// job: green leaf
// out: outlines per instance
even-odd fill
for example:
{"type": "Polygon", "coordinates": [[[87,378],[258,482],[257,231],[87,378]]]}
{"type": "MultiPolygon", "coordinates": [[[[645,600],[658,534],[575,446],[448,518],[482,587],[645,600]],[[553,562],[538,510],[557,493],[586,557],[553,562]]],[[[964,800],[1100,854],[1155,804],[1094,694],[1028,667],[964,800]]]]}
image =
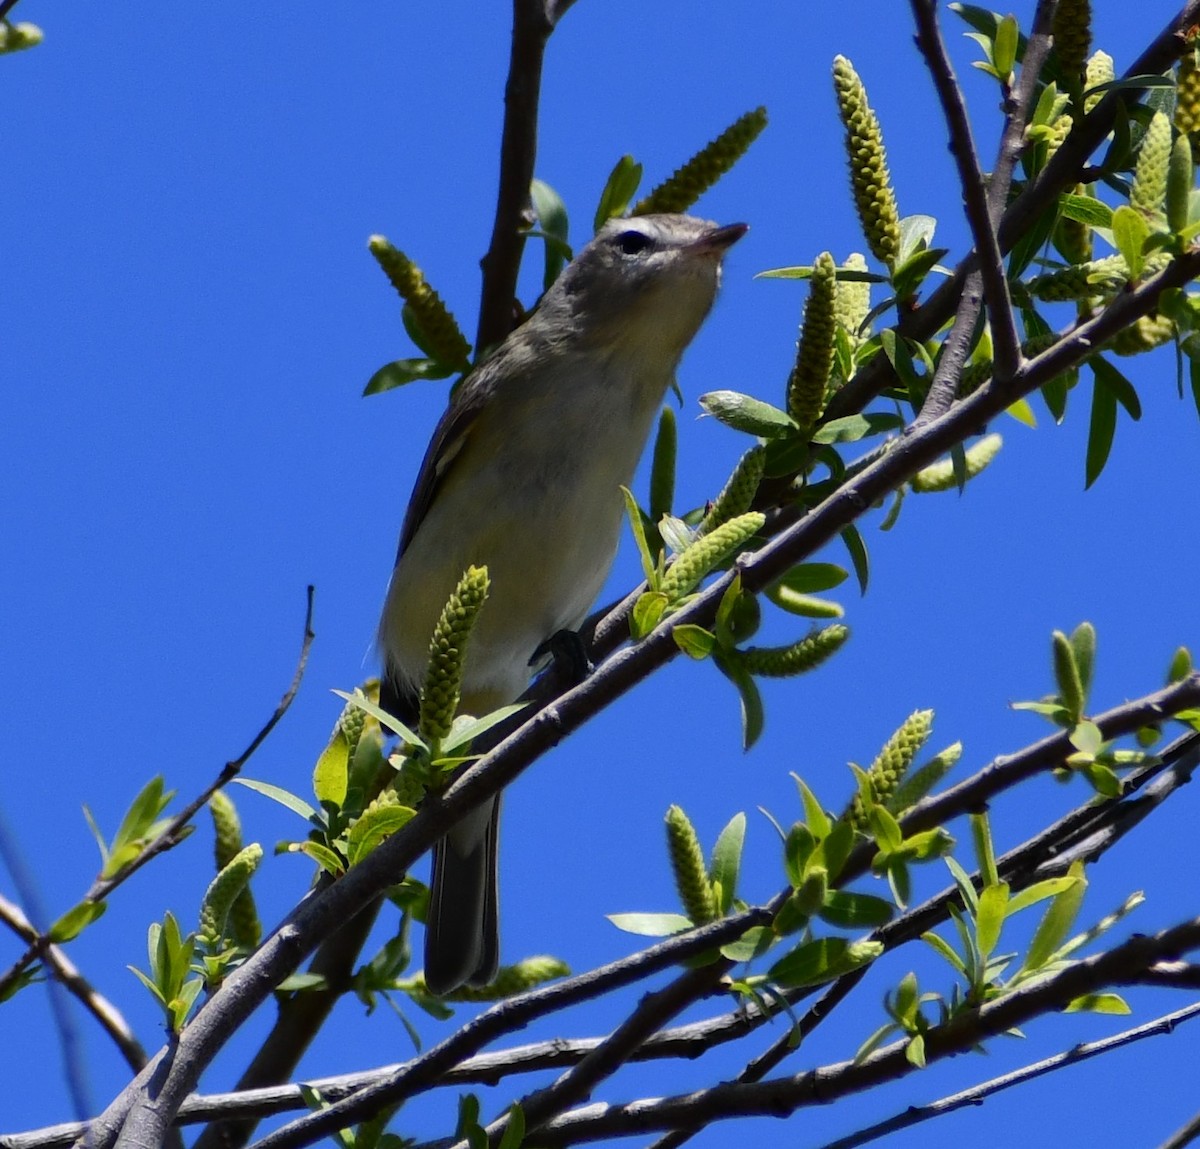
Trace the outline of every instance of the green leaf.
{"type": "Polygon", "coordinates": [[[404,741],[419,747],[424,747],[424,742],[418,735],[398,719],[389,714],[369,699],[361,690],[356,688],[353,692],[346,692],[335,689],[331,692],[344,701],[353,705],[376,719],[384,729],[389,730],[396,734],[404,741]]]}
{"type": "Polygon", "coordinates": [[[808,595],[796,593],[784,587],[776,586],[765,591],[768,599],[783,610],[799,617],[818,619],[842,618],[845,614],[844,608],[834,601],[808,595]]]}
{"type": "Polygon", "coordinates": [[[655,591],[645,593],[638,598],[631,613],[630,620],[631,636],[636,640],[643,638],[653,630],[661,620],[669,603],[667,597],[660,592],[655,591]]]}
{"type": "Polygon", "coordinates": [[[812,442],[822,444],[848,443],[857,441],[867,436],[884,433],[901,427],[904,421],[897,415],[888,411],[863,414],[856,414],[832,420],[819,426],[812,435],[812,442]]]}
{"type": "Polygon", "coordinates": [[[651,589],[657,585],[657,567],[655,557],[647,538],[642,512],[633,494],[628,487],[622,486],[621,490],[625,503],[626,513],[641,560],[643,573],[651,589]]]}
{"type": "Polygon", "coordinates": [[[839,819],[826,836],[822,838],[815,853],[814,862],[823,862],[828,873],[830,882],[834,882],[843,869],[855,841],[855,830],[849,821],[839,819]]]}
{"type": "Polygon", "coordinates": [[[918,251],[895,267],[891,278],[897,297],[903,300],[914,294],[931,271],[937,269],[939,261],[947,252],[947,248],[930,248],[918,251]]]}
{"type": "Polygon", "coordinates": [[[1116,366],[1102,356],[1096,355],[1089,358],[1088,362],[1097,378],[1102,378],[1106,386],[1134,421],[1140,420],[1142,411],[1139,397],[1132,383],[1116,366]]]}
{"type": "Polygon", "coordinates": [[[1086,621],[1079,624],[1069,637],[1085,701],[1090,693],[1094,669],[1096,645],[1096,632],[1094,626],[1086,621]]]}
{"type": "Polygon", "coordinates": [[[737,884],[746,827],[745,813],[738,813],[723,828],[714,846],[709,871],[710,881],[719,884],[720,894],[719,910],[722,915],[727,914],[732,906],[737,884]]]}
{"type": "Polygon", "coordinates": [[[1166,680],[1168,685],[1182,680],[1192,672],[1192,658],[1189,649],[1185,646],[1180,646],[1173,655],[1169,665],[1166,680]]]}
{"type": "Polygon", "coordinates": [[[544,242],[544,255],[543,290],[547,290],[556,280],[566,262],[573,257],[568,243],[569,227],[568,213],[564,202],[555,189],[545,182],[535,178],[531,182],[530,192],[532,205],[541,227],[541,237],[544,242]]]}
{"type": "Polygon", "coordinates": [[[1064,217],[1094,228],[1104,228],[1108,229],[1112,227],[1113,211],[1108,205],[1091,196],[1071,194],[1061,195],[1059,202],[1059,212],[1064,217]]]}
{"type": "Polygon", "coordinates": [[[955,952],[952,946],[937,934],[930,932],[921,934],[921,939],[943,958],[961,975],[967,976],[967,968],[961,957],[955,952]]]}
{"type": "Polygon", "coordinates": [[[791,568],[775,582],[773,586],[784,586],[799,593],[810,594],[836,588],[848,578],[848,572],[841,566],[831,563],[804,563],[791,568]]]}
{"type": "Polygon", "coordinates": [[[886,809],[897,815],[904,813],[927,795],[960,759],[963,747],[961,742],[955,742],[918,769],[909,773],[885,803],[886,809]]]}
{"type": "Polygon", "coordinates": [[[992,63],[1002,79],[1007,79],[1011,74],[1016,63],[1020,38],[1019,27],[1014,16],[1006,15],[1000,22],[997,28],[993,44],[992,63]]]}
{"type": "Polygon", "coordinates": [[[1077,861],[1071,865],[1068,876],[1077,879],[1072,885],[1054,897],[1038,925],[1023,963],[1023,968],[1030,971],[1037,971],[1054,957],[1055,952],[1069,934],[1079,911],[1087,886],[1082,863],[1077,861]]]}
{"type": "Polygon", "coordinates": [[[995,950],[1003,923],[1007,915],[1009,888],[1007,883],[1001,882],[985,886],[980,894],[976,918],[977,943],[981,956],[985,962],[995,950]]]}
{"type": "Polygon", "coordinates": [[[872,895],[847,891],[832,890],[827,894],[823,908],[819,912],[819,918],[836,927],[846,929],[875,928],[884,925],[891,920],[894,910],[890,902],[872,895]]]}
{"type": "Polygon", "coordinates": [[[51,926],[47,934],[50,941],[56,944],[61,944],[73,940],[89,925],[103,915],[107,908],[107,902],[84,900],[77,904],[57,919],[51,926]]]}
{"type": "Polygon", "coordinates": [[[853,568],[862,593],[866,593],[869,577],[869,560],[867,550],[860,533],[854,525],[848,525],[839,533],[849,552],[853,568]]]}
{"type": "Polygon", "coordinates": [[[339,854],[324,844],[313,841],[305,841],[293,844],[289,852],[302,853],[314,861],[324,870],[332,876],[337,877],[344,873],[346,869],[346,862],[339,854]]]}
{"type": "Polygon", "coordinates": [[[768,950],[776,940],[776,935],[772,927],[753,927],[735,941],[720,947],[720,954],[733,962],[744,962],[752,960],[768,950]]]}
{"type": "Polygon", "coordinates": [[[322,816],[309,804],[292,793],[272,784],[245,777],[234,778],[236,783],[261,794],[277,802],[307,820],[319,824],[322,816]]]}
{"type": "Polygon", "coordinates": [[[1149,226],[1140,212],[1127,205],[1121,205],[1113,212],[1111,227],[1114,243],[1118,251],[1124,258],[1129,268],[1131,279],[1135,281],[1140,278],[1145,262],[1144,245],[1150,234],[1149,226]]]}
{"type": "Polygon", "coordinates": [[[440,744],[442,755],[448,755],[462,746],[468,746],[476,738],[513,715],[529,707],[531,702],[509,704],[479,718],[461,715],[456,718],[449,734],[440,744]]]}
{"type": "Polygon", "coordinates": [[[349,771],[350,747],[340,723],[321,754],[314,769],[313,782],[314,793],[319,802],[341,807],[346,797],[349,771]]]}
{"type": "Polygon", "coordinates": [[[831,833],[832,823],[830,819],[814,793],[800,777],[793,772],[792,776],[797,784],[805,814],[805,819],[814,836],[819,840],[825,839],[831,833]]]}
{"type": "Polygon", "coordinates": [[[817,841],[810,827],[805,822],[795,822],[787,834],[784,843],[785,870],[790,884],[796,890],[802,885],[806,868],[816,846],[817,841]]]}
{"type": "Polygon", "coordinates": [[[402,806],[370,807],[355,823],[347,835],[347,853],[349,865],[353,866],[364,859],[380,844],[410,821],[415,815],[415,810],[402,806]]]}
{"type": "Polygon", "coordinates": [[[632,156],[626,154],[616,163],[609,176],[601,195],[594,217],[594,231],[598,232],[608,219],[623,216],[627,211],[641,181],[643,170],[642,165],[635,162],[632,156]]]}
{"type": "Polygon", "coordinates": [[[1011,897],[1007,906],[1006,916],[1010,917],[1026,908],[1048,898],[1056,896],[1073,887],[1079,882],[1078,877],[1064,876],[1059,878],[1047,879],[1027,887],[1011,897]]]}
{"type": "Polygon", "coordinates": [[[1101,474],[1109,456],[1115,432],[1116,420],[1116,399],[1114,393],[1106,384],[1100,375],[1095,373],[1085,466],[1085,488],[1089,488],[1101,474]]]}
{"type": "Polygon", "coordinates": [[[881,805],[872,805],[868,811],[868,824],[873,837],[883,853],[891,853],[901,848],[904,840],[898,821],[881,805]]]}
{"type": "Polygon", "coordinates": [[[716,635],[697,624],[681,624],[673,627],[671,631],[673,639],[681,651],[689,657],[698,661],[708,658],[716,644],[716,635]]]}
{"type": "Polygon", "coordinates": [[[930,247],[936,231],[936,218],[926,214],[914,214],[902,218],[899,222],[898,262],[902,263],[918,252],[930,247]]]}
{"type": "Polygon", "coordinates": [[[383,366],[372,375],[363,391],[363,397],[380,394],[415,381],[444,379],[454,373],[453,369],[433,359],[427,358],[408,358],[394,361],[383,366]]]}
{"type": "Polygon", "coordinates": [[[498,1145],[496,1149],[520,1149],[525,1138],[526,1124],[522,1107],[519,1103],[513,1102],[508,1109],[508,1122],[498,1145]]]}
{"type": "Polygon", "coordinates": [[[674,913],[632,913],[607,914],[609,921],[623,931],[641,936],[662,937],[674,935],[693,928],[693,923],[685,916],[674,913]]]}
{"type": "Polygon", "coordinates": [[[723,390],[710,392],[700,396],[699,402],[705,410],[723,424],[745,433],[768,438],[776,438],[798,430],[795,422],[785,411],[747,395],[732,391],[723,390]]]}
{"type": "Polygon", "coordinates": [[[1090,993],[1074,999],[1064,1007],[1064,1012],[1068,1013],[1079,1012],[1090,1012],[1111,1015],[1127,1015],[1132,1012],[1129,1006],[1120,995],[1113,993],[1090,993]]]}
{"type": "Polygon", "coordinates": [[[734,657],[722,655],[717,650],[715,662],[718,667],[733,684],[738,691],[741,708],[743,749],[747,751],[755,744],[763,732],[765,721],[765,713],[759,689],[753,678],[734,657]]]}
{"type": "Polygon", "coordinates": [[[657,435],[655,440],[650,480],[649,504],[649,515],[652,522],[657,523],[666,515],[671,513],[674,497],[677,450],[677,429],[674,411],[670,406],[664,406],[660,414],[657,435]]]}
{"type": "Polygon", "coordinates": [[[774,964],[768,971],[768,977],[781,986],[796,988],[821,984],[850,972],[872,961],[883,952],[883,944],[876,942],[849,942],[843,938],[831,937],[818,939],[802,943],[774,964]]]}

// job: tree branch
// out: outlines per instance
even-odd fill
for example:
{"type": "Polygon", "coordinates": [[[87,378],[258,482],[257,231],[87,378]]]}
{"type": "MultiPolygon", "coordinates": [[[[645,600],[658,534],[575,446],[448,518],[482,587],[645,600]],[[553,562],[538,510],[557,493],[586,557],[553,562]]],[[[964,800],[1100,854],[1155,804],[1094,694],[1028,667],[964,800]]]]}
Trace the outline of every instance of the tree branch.
{"type": "MultiPolygon", "coordinates": [[[[178,845],[186,836],[186,829],[197,812],[206,804],[213,794],[233,779],[278,723],[289,708],[298,691],[303,676],[312,642],[315,637],[312,627],[314,588],[307,587],[307,602],[302,647],[292,682],[272,715],[239,756],[226,764],[216,779],[179,813],[155,839],[148,843],[141,853],[111,878],[96,880],[84,896],[83,902],[97,902],[102,900],[155,857],[178,845]]],[[[34,961],[43,957],[50,943],[47,937],[39,936],[28,949],[0,978],[0,997],[15,984],[16,978],[34,961]]]]}
{"type": "MultiPolygon", "coordinates": [[[[95,989],[58,945],[51,944],[44,947],[42,958],[53,977],[75,996],[109,1036],[133,1071],[137,1071],[146,1063],[146,1053],[120,1011],[106,998],[95,989]]],[[[42,936],[17,905],[0,895],[0,920],[26,941],[37,945],[42,936]]]]}
{"type": "Polygon", "coordinates": [[[527,231],[533,222],[530,200],[530,189],[535,167],[541,78],[545,49],[556,22],[569,5],[538,0],[513,0],[513,25],[508,76],[505,91],[505,112],[501,145],[498,195],[490,246],[481,263],[483,274],[480,312],[476,341],[476,358],[503,339],[513,327],[517,279],[527,231]]]}
{"type": "MultiPolygon", "coordinates": [[[[538,1129],[538,1145],[558,1146],[671,1129],[687,1124],[709,1124],[719,1120],[756,1115],[784,1117],[810,1105],[824,1105],[886,1081],[894,1081],[915,1071],[905,1056],[907,1042],[903,1040],[879,1050],[859,1062],[846,1061],[791,1076],[752,1084],[728,1083],[688,1094],[615,1105],[593,1105],[556,1118],[538,1129]]],[[[1200,919],[1194,919],[1152,936],[1136,935],[1110,951],[1078,962],[1054,975],[931,1029],[926,1035],[925,1050],[928,1064],[949,1057],[1052,1009],[1060,1008],[1079,996],[1131,979],[1159,960],[1174,957],[1200,946],[1200,919]]],[[[440,1142],[417,1145],[413,1149],[431,1149],[440,1142]]]]}
{"type": "MultiPolygon", "coordinates": [[[[1006,209],[997,228],[1000,250],[1008,253],[1063,190],[1077,183],[1088,159],[1110,133],[1121,105],[1121,93],[1109,92],[1083,120],[1077,121],[1049,163],[1006,209]]],[[[969,274],[978,268],[977,254],[973,251],[957,264],[954,272],[920,306],[905,316],[905,332],[908,337],[921,341],[929,339],[955,314],[969,274]]],[[[1184,47],[1183,33],[1200,20],[1200,0],[1188,0],[1123,74],[1123,78],[1163,72],[1179,58],[1184,47]]],[[[886,356],[876,356],[835,394],[829,405],[829,416],[838,417],[861,411],[882,391],[895,383],[895,375],[886,356]]]]}
{"type": "Polygon", "coordinates": [[[909,1106],[892,1117],[826,1144],[820,1149],[855,1149],[887,1135],[963,1108],[978,1106],[989,1097],[1061,1069],[1073,1067],[1093,1058],[1150,1037],[1172,1034],[1176,1027],[1200,1014],[1200,1002],[1107,1038],[1077,1045],[1069,1050],[982,1083],[971,1088],[922,1106],[909,1106]]]}

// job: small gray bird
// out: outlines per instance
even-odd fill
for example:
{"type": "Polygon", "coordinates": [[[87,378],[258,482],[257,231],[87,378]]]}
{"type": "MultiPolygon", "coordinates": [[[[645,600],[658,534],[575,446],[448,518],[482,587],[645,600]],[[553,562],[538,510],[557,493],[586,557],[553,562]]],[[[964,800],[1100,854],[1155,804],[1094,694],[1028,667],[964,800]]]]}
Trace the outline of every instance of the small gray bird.
{"type": "MultiPolygon", "coordinates": [[[[407,511],[378,634],[384,665],[381,704],[388,712],[412,718],[437,617],[468,565],[487,565],[491,592],[472,634],[465,662],[461,712],[480,715],[514,701],[529,683],[531,657],[553,635],[578,628],[606,580],[617,547],[624,508],[619,486],[629,484],[681,357],[711,308],[718,288],[723,255],[748,229],[743,223],[722,227],[684,214],[661,214],[608,221],[561,274],[531,315],[456,390],[429,443],[407,511]]],[[[434,848],[425,955],[425,983],[435,995],[491,980],[498,969],[497,848],[498,796],[467,814],[434,848]]]]}

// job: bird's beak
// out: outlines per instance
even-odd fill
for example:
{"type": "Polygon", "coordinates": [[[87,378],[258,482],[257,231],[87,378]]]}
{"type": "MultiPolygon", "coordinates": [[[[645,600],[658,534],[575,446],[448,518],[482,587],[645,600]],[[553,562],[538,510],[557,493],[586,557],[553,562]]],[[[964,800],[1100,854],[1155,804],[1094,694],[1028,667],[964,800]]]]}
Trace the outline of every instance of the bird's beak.
{"type": "Polygon", "coordinates": [[[714,228],[698,239],[691,245],[694,249],[705,251],[723,252],[743,237],[748,230],[748,225],[744,223],[736,223],[714,228]]]}

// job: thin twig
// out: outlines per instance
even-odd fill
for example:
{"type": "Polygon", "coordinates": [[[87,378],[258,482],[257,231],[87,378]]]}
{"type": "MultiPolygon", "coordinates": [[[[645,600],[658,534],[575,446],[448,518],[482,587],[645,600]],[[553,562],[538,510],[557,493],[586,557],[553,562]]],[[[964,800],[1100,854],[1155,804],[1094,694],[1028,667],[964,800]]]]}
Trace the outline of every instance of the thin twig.
{"type": "Polygon", "coordinates": [[[6,20],[9,14],[19,0],[0,0],[0,21],[6,20]]]}
{"type": "MultiPolygon", "coordinates": [[[[299,688],[306,666],[312,642],[315,637],[312,627],[314,588],[309,586],[306,593],[306,608],[302,646],[292,681],[272,715],[239,756],[225,764],[217,778],[183,809],[137,856],[112,877],[96,879],[81,901],[95,903],[104,899],[151,860],[179,844],[186,836],[187,827],[197,812],[204,807],[214,793],[233,779],[278,723],[289,708],[299,688]]],[[[41,958],[50,942],[46,936],[40,936],[28,949],[0,978],[0,996],[15,983],[16,978],[33,962],[41,958]]]]}
{"type": "Polygon", "coordinates": [[[820,1149],[855,1149],[887,1135],[963,1108],[979,1106],[988,1098],[1008,1089],[1065,1068],[1069,1068],[1127,1045],[1152,1037],[1171,1034],[1176,1027],[1200,1014],[1200,1002],[1101,1040],[1078,1044],[1071,1049],[925,1105],[907,1107],[892,1117],[827,1143],[820,1149]]]}
{"type": "MultiPolygon", "coordinates": [[[[1122,93],[1110,91],[1082,121],[1077,121],[1051,160],[1006,209],[997,228],[1000,251],[1008,253],[1063,191],[1077,183],[1090,155],[1104,142],[1122,106],[1122,93]]],[[[953,272],[920,306],[905,316],[905,336],[921,341],[932,338],[956,312],[968,275],[977,268],[978,259],[973,251],[960,261],[953,272]]],[[[1123,74],[1122,78],[1162,73],[1178,59],[1185,45],[1183,33],[1200,20],[1200,0],[1188,0],[1123,74]]],[[[861,411],[886,388],[895,384],[895,374],[886,356],[876,356],[831,399],[828,415],[837,417],[861,411]]]]}
{"type": "Polygon", "coordinates": [[[758,908],[657,944],[642,952],[585,974],[532,990],[493,1006],[422,1056],[400,1067],[392,1076],[318,1113],[295,1121],[256,1143],[254,1149],[279,1149],[302,1144],[373,1115],[377,1110],[406,1099],[440,1078],[445,1071],[502,1034],[523,1027],[537,1017],[637,981],[651,973],[739,937],[754,924],[766,924],[774,914],[770,909],[758,908]]]}
{"type": "MultiPolygon", "coordinates": [[[[146,1063],[146,1054],[121,1012],[84,977],[59,945],[50,944],[43,952],[43,961],[55,979],[77,998],[110,1037],[132,1070],[137,1071],[146,1063]]],[[[0,895],[0,921],[28,942],[36,943],[41,935],[17,905],[0,895]]]]}
{"type": "MultiPolygon", "coordinates": [[[[966,217],[979,259],[983,295],[992,329],[996,376],[1003,379],[1010,378],[1020,359],[1020,346],[1003,261],[995,229],[1004,204],[1004,198],[989,196],[984,175],[979,162],[965,103],[942,37],[937,15],[937,0],[910,0],[917,31],[916,41],[929,69],[947,124],[950,151],[956,162],[966,217]]],[[[1022,122],[1020,97],[1011,106],[1007,123],[1022,122]]]]}
{"type": "MultiPolygon", "coordinates": [[[[785,1116],[807,1106],[824,1105],[916,1071],[906,1058],[907,1040],[900,1040],[857,1061],[845,1061],[794,1075],[751,1084],[727,1083],[685,1094],[613,1105],[597,1104],[573,1111],[542,1125],[537,1134],[538,1145],[557,1146],[632,1135],[753,1115],[785,1116]]],[[[1170,958],[1200,946],[1200,919],[1193,919],[1151,937],[1136,935],[1108,952],[1080,961],[1054,975],[932,1028],[926,1035],[925,1049],[927,1064],[952,1056],[1085,994],[1126,981],[1163,958],[1170,958]]],[[[439,1142],[417,1146],[413,1149],[433,1149],[439,1142]]]]}
{"type": "Polygon", "coordinates": [[[513,326],[517,279],[527,231],[533,222],[530,200],[530,190],[535,168],[542,67],[546,46],[555,26],[556,13],[544,0],[513,0],[513,25],[508,76],[505,91],[505,111],[500,152],[500,168],[497,201],[489,249],[481,262],[483,277],[475,353],[480,357],[507,335],[513,326]]]}

